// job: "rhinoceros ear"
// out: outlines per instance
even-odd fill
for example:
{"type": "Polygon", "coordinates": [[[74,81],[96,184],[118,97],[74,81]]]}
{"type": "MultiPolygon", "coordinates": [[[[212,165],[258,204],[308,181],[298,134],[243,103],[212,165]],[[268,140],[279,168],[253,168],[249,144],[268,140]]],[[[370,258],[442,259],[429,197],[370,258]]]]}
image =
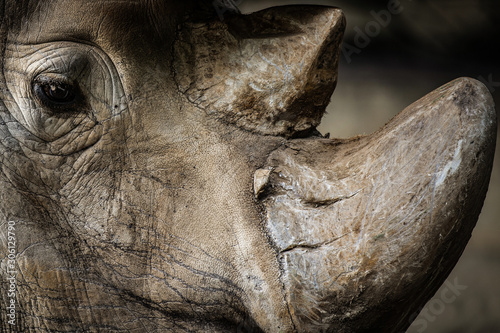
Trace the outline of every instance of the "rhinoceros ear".
{"type": "Polygon", "coordinates": [[[248,15],[228,12],[221,18],[216,16],[211,19],[185,22],[179,31],[174,49],[174,71],[179,89],[195,104],[211,115],[228,123],[234,124],[246,130],[263,134],[292,136],[313,130],[319,123],[336,85],[340,46],[345,26],[345,20],[341,9],[319,6],[286,6],[272,8],[248,15]]]}

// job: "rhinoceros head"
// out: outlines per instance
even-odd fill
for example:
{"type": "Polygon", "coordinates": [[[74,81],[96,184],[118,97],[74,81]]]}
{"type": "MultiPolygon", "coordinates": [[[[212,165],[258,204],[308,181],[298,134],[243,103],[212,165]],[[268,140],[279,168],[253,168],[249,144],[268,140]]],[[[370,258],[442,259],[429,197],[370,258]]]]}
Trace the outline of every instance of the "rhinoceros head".
{"type": "Polygon", "coordinates": [[[409,316],[432,296],[461,255],[479,214],[488,184],[494,150],[496,122],[492,98],[483,85],[469,78],[456,79],[414,103],[376,133],[347,140],[326,139],[316,130],[336,83],[340,45],[345,22],[341,9],[316,6],[290,6],[273,8],[249,15],[226,12],[222,21],[212,3],[204,1],[8,0],[0,2],[1,31],[0,114],[0,194],[1,330],[13,328],[26,332],[229,332],[241,329],[269,332],[400,332],[410,324],[409,316]],[[15,295],[14,312],[10,302],[12,289],[15,295]]]}

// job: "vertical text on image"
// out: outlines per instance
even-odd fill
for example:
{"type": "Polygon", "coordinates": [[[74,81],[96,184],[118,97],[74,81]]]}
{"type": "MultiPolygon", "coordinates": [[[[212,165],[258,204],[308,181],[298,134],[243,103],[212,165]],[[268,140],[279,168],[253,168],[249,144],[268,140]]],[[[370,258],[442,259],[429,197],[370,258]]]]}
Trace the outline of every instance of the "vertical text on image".
{"type": "Polygon", "coordinates": [[[16,267],[16,258],[17,254],[16,249],[16,232],[15,221],[9,221],[7,224],[7,260],[6,271],[8,284],[7,295],[8,303],[6,308],[7,310],[8,323],[11,325],[15,325],[16,315],[16,301],[17,297],[16,294],[17,290],[16,285],[17,281],[16,278],[17,274],[16,267]]]}

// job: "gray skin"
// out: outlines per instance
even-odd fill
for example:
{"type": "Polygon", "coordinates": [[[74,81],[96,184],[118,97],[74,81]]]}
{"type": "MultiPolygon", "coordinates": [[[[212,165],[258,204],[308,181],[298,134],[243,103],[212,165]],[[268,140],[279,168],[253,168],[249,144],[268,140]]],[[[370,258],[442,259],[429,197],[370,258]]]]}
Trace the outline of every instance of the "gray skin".
{"type": "Polygon", "coordinates": [[[345,22],[340,9],[314,6],[274,8],[246,16],[226,11],[222,21],[210,1],[203,1],[1,0],[0,129],[0,331],[31,332],[401,332],[409,326],[416,310],[434,294],[459,259],[478,217],[487,190],[495,145],[496,120],[492,98],[483,84],[468,78],[456,79],[414,103],[375,134],[346,140],[326,139],[315,131],[335,86],[340,45],[345,22]],[[8,307],[13,284],[16,296],[14,320],[8,307]]]}

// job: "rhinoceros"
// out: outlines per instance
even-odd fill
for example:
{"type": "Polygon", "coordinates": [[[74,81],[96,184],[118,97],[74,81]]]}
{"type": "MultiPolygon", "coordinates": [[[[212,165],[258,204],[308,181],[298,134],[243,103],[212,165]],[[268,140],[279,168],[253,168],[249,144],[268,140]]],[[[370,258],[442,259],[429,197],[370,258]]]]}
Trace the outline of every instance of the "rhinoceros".
{"type": "Polygon", "coordinates": [[[495,144],[496,118],[492,99],[484,84],[469,78],[460,78],[445,85],[412,104],[374,134],[346,139],[330,139],[316,131],[335,86],[345,20],[341,9],[322,6],[283,6],[243,15],[228,9],[220,19],[221,7],[209,1],[83,0],[4,0],[0,2],[1,31],[0,114],[0,329],[4,332],[402,332],[408,327],[414,314],[436,291],[460,257],[479,215],[488,186],[495,144]]]}

